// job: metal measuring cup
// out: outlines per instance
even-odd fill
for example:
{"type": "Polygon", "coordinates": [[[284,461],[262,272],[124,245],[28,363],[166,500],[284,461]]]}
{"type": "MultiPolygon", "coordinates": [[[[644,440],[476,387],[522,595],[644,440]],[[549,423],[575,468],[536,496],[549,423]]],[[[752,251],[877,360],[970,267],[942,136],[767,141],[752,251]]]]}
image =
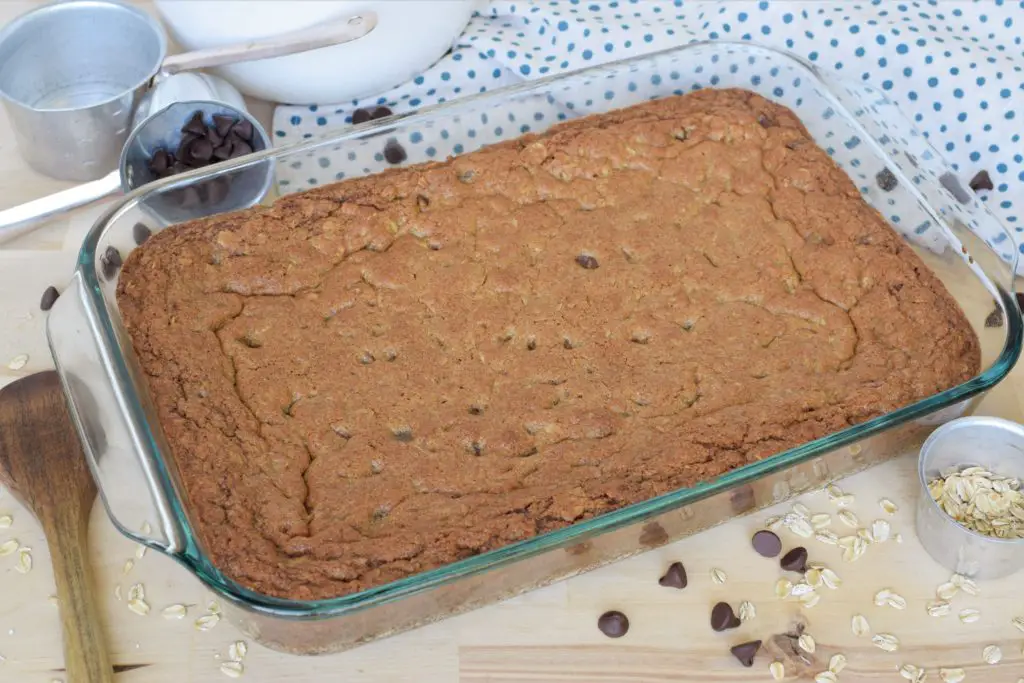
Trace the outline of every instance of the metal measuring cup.
{"type": "MultiPolygon", "coordinates": [[[[165,57],[166,41],[159,25],[142,12],[109,0],[74,0],[56,5],[50,5],[21,16],[0,33],[0,60],[6,54],[19,55],[36,32],[52,25],[67,31],[70,17],[109,41],[112,28],[126,22],[125,30],[136,29],[135,42],[144,42],[148,34],[159,54],[155,67],[145,69],[147,83],[131,91],[130,104],[116,111],[117,126],[103,127],[103,116],[110,113],[102,106],[55,111],[13,100],[4,90],[8,66],[0,61],[0,93],[14,121],[18,111],[24,109],[26,129],[34,132],[23,137],[29,146],[22,149],[24,155],[32,152],[31,145],[45,144],[50,150],[63,149],[59,133],[70,133],[71,139],[83,135],[88,143],[64,150],[61,164],[82,165],[80,151],[103,149],[103,160],[92,163],[89,168],[120,169],[78,186],[0,212],[0,243],[25,233],[47,218],[90,203],[121,190],[128,192],[151,180],[139,172],[129,177],[122,149],[131,142],[133,136],[140,140],[152,140],[155,136],[137,129],[149,126],[165,127],[166,121],[157,118],[162,110],[178,102],[192,102],[192,111],[201,110],[210,116],[214,104],[230,106],[238,117],[249,119],[262,138],[256,151],[270,145],[262,127],[247,112],[241,95],[223,79],[207,74],[182,73],[189,70],[281,56],[348,42],[366,35],[377,26],[377,14],[369,11],[258,41],[229,45],[165,57]],[[92,129],[66,129],[88,111],[87,121],[96,121],[92,129]],[[65,126],[50,136],[48,126],[65,126]],[[100,25],[89,26],[90,17],[100,25]]],[[[260,201],[260,197],[218,211],[244,207],[260,201]]],[[[83,64],[89,62],[89,55],[81,55],[83,64]]],[[[45,81],[46,72],[36,74],[45,81]]],[[[183,219],[198,217],[193,213],[183,219]]],[[[269,162],[258,167],[271,167],[269,162]]]]}

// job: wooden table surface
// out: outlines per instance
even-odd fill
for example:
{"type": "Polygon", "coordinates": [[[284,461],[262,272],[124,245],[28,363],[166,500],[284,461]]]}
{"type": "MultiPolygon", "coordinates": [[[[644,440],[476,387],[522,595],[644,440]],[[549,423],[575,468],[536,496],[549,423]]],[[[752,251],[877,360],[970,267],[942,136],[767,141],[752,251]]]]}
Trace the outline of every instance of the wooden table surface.
{"type": "MultiPolygon", "coordinates": [[[[801,619],[818,643],[816,657],[825,663],[833,652],[843,652],[850,663],[839,679],[846,683],[902,680],[896,670],[905,663],[927,668],[934,682],[941,666],[966,668],[968,681],[1015,683],[1024,675],[1024,634],[1012,628],[1011,617],[1024,615],[1022,576],[982,584],[979,597],[955,597],[954,608],[974,607],[981,611],[981,621],[964,625],[954,616],[928,617],[924,606],[948,574],[925,554],[913,532],[914,454],[908,454],[841,483],[858,497],[853,509],[865,521],[884,516],[877,501],[887,496],[901,505],[890,521],[905,540],[873,546],[859,562],[844,565],[836,548],[810,541],[811,556],[834,567],[845,583],[810,610],[773,597],[779,568],[751,551],[749,536],[768,512],[737,520],[696,536],[521,597],[338,655],[310,659],[278,654],[250,642],[243,681],[397,681],[484,683],[593,683],[769,681],[769,657],[762,652],[752,669],[743,669],[728,652],[729,645],[782,632],[801,619]],[[758,615],[736,631],[717,635],[708,626],[709,607],[718,600],[754,602],[758,615]],[[903,645],[897,653],[885,653],[851,633],[850,620],[855,613],[865,614],[874,630],[897,634],[903,645]],[[597,616],[612,608],[628,613],[632,630],[620,640],[606,639],[595,627],[597,616]],[[680,591],[660,587],[656,581],[670,561],[682,560],[690,576],[689,587],[680,591]],[[909,601],[905,610],[874,606],[872,596],[883,587],[893,589],[909,601]],[[984,664],[981,651],[988,644],[1000,645],[1005,656],[999,665],[984,664]],[[725,585],[714,585],[708,574],[715,566],[728,574],[725,585]]],[[[92,513],[91,548],[113,662],[129,667],[115,678],[122,683],[200,683],[228,680],[219,668],[230,644],[242,637],[227,621],[204,633],[192,625],[210,599],[198,582],[177,564],[152,552],[135,560],[136,547],[118,534],[98,504],[92,513]],[[119,584],[124,595],[134,583],[142,583],[153,610],[147,617],[135,614],[114,593],[119,584]],[[176,603],[197,605],[183,621],[161,618],[160,609],[176,603]],[[135,565],[123,574],[127,559],[135,565]]],[[[25,374],[52,367],[44,336],[44,315],[38,308],[40,294],[50,284],[62,287],[69,278],[81,239],[103,207],[95,206],[61,218],[0,249],[0,386],[25,374]],[[8,361],[25,353],[29,362],[16,372],[7,368],[8,361]]],[[[49,598],[54,591],[45,542],[35,520],[6,492],[0,491],[0,515],[12,515],[12,527],[0,530],[0,543],[12,538],[33,549],[34,568],[25,575],[15,570],[16,554],[0,558],[0,682],[47,683],[63,679],[58,615],[49,598]]],[[[67,187],[30,171],[18,155],[7,120],[0,113],[0,209],[67,187]]],[[[983,401],[980,412],[1024,420],[1024,369],[1022,365],[983,401]]],[[[838,512],[823,493],[801,499],[813,511],[838,512]]],[[[2,2],[0,25],[31,6],[32,2],[2,2]]],[[[782,531],[785,545],[797,545],[799,539],[782,531]]],[[[264,117],[270,107],[255,105],[264,117]]]]}

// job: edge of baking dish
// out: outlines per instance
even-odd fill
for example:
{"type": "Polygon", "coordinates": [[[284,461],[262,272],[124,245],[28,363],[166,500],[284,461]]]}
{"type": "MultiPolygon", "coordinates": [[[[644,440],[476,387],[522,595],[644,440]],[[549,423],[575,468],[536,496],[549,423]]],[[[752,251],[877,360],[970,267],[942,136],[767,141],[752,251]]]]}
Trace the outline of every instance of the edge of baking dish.
{"type": "Polygon", "coordinates": [[[996,220],[974,196],[965,204],[935,181],[945,164],[922,138],[914,140],[915,149],[926,151],[915,155],[886,142],[887,133],[868,129],[871,122],[885,126],[884,116],[855,115],[874,106],[814,66],[786,53],[752,44],[695,42],[690,45],[493,91],[355,127],[340,134],[266,151],[215,167],[164,179],[134,192],[100,218],[83,243],[73,283],[48,320],[48,337],[74,418],[111,519],[126,536],[176,559],[222,596],[264,615],[302,620],[349,614],[504,566],[666,513],[720,492],[739,487],[896,426],[963,404],[1003,380],[1020,356],[1024,324],[1013,294],[1016,248],[998,255],[970,230],[968,226],[999,226],[996,220]],[[144,389],[138,382],[111,303],[114,283],[101,275],[103,251],[112,241],[112,226],[135,222],[132,212],[144,211],[146,200],[211,177],[229,175],[288,158],[311,157],[313,151],[415,126],[426,126],[441,116],[548,92],[560,85],[570,87],[614,74],[642,72],[640,66],[668,59],[671,63],[725,53],[752,54],[813,80],[815,92],[830,104],[834,116],[845,120],[862,143],[891,169],[912,198],[946,235],[947,244],[961,245],[962,257],[1003,312],[1005,339],[993,363],[979,375],[959,385],[911,405],[743,467],[695,487],[679,490],[532,538],[354,594],[326,600],[304,601],[280,599],[253,592],[222,574],[205,555],[188,520],[187,512],[176,488],[174,468],[163,448],[144,389]],[[126,507],[128,498],[138,503],[140,514],[136,519],[126,507]],[[934,172],[917,174],[930,158],[934,172]],[[945,191],[938,209],[934,198],[945,191]]]}

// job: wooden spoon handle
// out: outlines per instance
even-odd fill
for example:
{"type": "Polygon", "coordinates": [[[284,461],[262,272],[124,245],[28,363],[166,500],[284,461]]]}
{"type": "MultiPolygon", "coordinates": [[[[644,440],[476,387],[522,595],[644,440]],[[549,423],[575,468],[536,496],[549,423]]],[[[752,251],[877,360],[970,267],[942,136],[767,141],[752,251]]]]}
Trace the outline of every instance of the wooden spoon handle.
{"type": "Polygon", "coordinates": [[[87,552],[88,514],[69,510],[66,514],[43,515],[41,520],[52,556],[52,562],[62,623],[65,665],[68,683],[113,683],[113,673],[104,641],[87,552]]]}

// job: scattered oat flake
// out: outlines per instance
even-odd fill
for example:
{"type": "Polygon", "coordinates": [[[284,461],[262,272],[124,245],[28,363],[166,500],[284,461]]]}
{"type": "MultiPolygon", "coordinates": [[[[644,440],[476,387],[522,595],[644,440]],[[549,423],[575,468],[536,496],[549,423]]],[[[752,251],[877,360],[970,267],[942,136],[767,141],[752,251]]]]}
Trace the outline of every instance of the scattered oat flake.
{"type": "Polygon", "coordinates": [[[939,668],[939,676],[943,683],[962,683],[966,677],[966,671],[962,668],[939,668]]]}
{"type": "Polygon", "coordinates": [[[830,658],[829,665],[829,671],[837,675],[846,667],[847,659],[842,653],[836,653],[830,658]]]}
{"type": "Polygon", "coordinates": [[[980,620],[980,611],[976,609],[969,608],[960,610],[958,615],[961,622],[967,624],[976,622],[980,620]]]}
{"type": "Polygon", "coordinates": [[[765,528],[775,531],[778,531],[783,525],[783,521],[784,521],[782,516],[771,516],[764,521],[765,528]]]}
{"type": "Polygon", "coordinates": [[[779,661],[773,661],[769,667],[769,671],[773,679],[780,682],[785,676],[785,671],[783,663],[779,661]]]}
{"type": "Polygon", "coordinates": [[[811,538],[815,532],[810,522],[806,518],[800,517],[796,517],[790,521],[787,527],[793,533],[803,538],[811,538]]]}
{"type": "Polygon", "coordinates": [[[870,531],[872,542],[879,543],[886,542],[890,538],[891,530],[891,526],[888,521],[881,519],[876,519],[871,524],[870,531]]]}
{"type": "Polygon", "coordinates": [[[19,553],[18,564],[14,567],[19,573],[26,574],[30,572],[33,566],[33,559],[29,548],[20,548],[19,553]]]}
{"type": "Polygon", "coordinates": [[[939,599],[948,601],[954,597],[959,590],[959,588],[954,584],[950,582],[945,582],[936,589],[936,595],[939,599]]]}
{"type": "Polygon", "coordinates": [[[834,500],[844,495],[845,495],[841,488],[834,484],[830,484],[826,489],[827,494],[831,500],[834,500]]]}
{"type": "Polygon", "coordinates": [[[809,508],[805,505],[799,502],[795,502],[791,508],[794,513],[802,517],[806,518],[811,516],[809,508]]]}
{"type": "Polygon", "coordinates": [[[212,614],[208,614],[198,618],[195,623],[195,628],[201,631],[206,631],[210,630],[216,626],[220,619],[219,614],[213,613],[212,614]]]}
{"type": "Polygon", "coordinates": [[[128,595],[129,600],[143,600],[145,597],[145,590],[143,584],[137,583],[130,587],[128,595]]]}
{"type": "Polygon", "coordinates": [[[10,539],[0,545],[0,557],[12,554],[21,546],[17,539],[10,539]]]}
{"type": "Polygon", "coordinates": [[[903,543],[903,537],[901,533],[896,533],[893,538],[893,539],[896,543],[901,544],[903,543]]]}
{"type": "Polygon", "coordinates": [[[898,505],[891,500],[887,498],[882,498],[879,502],[880,508],[886,513],[891,515],[896,513],[898,510],[898,505]]]}
{"type": "Polygon", "coordinates": [[[1011,624],[1024,633],[1024,617],[1015,617],[1011,619],[1011,624]]]}
{"type": "Polygon", "coordinates": [[[839,537],[832,531],[825,529],[826,530],[821,530],[815,533],[815,539],[823,543],[830,545],[838,545],[839,537]]]}
{"type": "Polygon", "coordinates": [[[243,641],[240,640],[233,643],[229,646],[229,658],[234,661],[240,661],[245,658],[247,651],[247,644],[243,641]]]}
{"type": "Polygon", "coordinates": [[[143,522],[141,529],[142,533],[147,535],[151,533],[152,529],[151,525],[147,522],[143,522]]]}
{"type": "Polygon", "coordinates": [[[811,515],[810,520],[812,527],[816,530],[821,530],[831,525],[832,520],[831,515],[824,513],[811,515]]]}
{"type": "Polygon", "coordinates": [[[147,547],[143,545],[138,545],[136,549],[135,554],[136,559],[142,559],[145,555],[147,551],[147,547]]]}
{"type": "Polygon", "coordinates": [[[851,618],[851,628],[854,635],[858,637],[862,637],[868,635],[870,632],[870,628],[869,623],[863,615],[857,614],[851,618]]]}
{"type": "Polygon", "coordinates": [[[793,585],[790,591],[790,595],[794,597],[800,597],[814,592],[814,588],[808,584],[802,581],[793,585]]]}
{"type": "Polygon", "coordinates": [[[823,582],[820,570],[814,569],[809,569],[805,572],[804,577],[806,583],[814,588],[817,588],[821,586],[823,582]]]}
{"type": "Polygon", "coordinates": [[[847,526],[853,528],[857,528],[859,525],[859,520],[855,513],[847,509],[842,509],[837,515],[842,522],[847,526]]]}
{"type": "Polygon", "coordinates": [[[26,354],[19,354],[11,359],[8,364],[8,368],[13,371],[20,370],[25,367],[30,357],[26,354]]]}
{"type": "Polygon", "coordinates": [[[833,590],[837,589],[842,585],[842,581],[836,572],[826,567],[821,569],[821,578],[824,585],[833,590]]]}
{"type": "Polygon", "coordinates": [[[727,576],[723,570],[716,568],[712,568],[710,571],[710,575],[713,582],[717,585],[721,585],[725,583],[727,579],[727,576]]]}
{"type": "Polygon", "coordinates": [[[868,529],[863,528],[859,528],[856,532],[857,537],[862,540],[867,544],[873,543],[874,539],[871,533],[868,529]]]}
{"type": "Polygon", "coordinates": [[[187,607],[182,604],[173,604],[163,609],[161,613],[164,618],[169,619],[183,619],[187,614],[187,607]]]}
{"type": "Polygon", "coordinates": [[[55,595],[52,595],[48,596],[48,601],[49,601],[51,605],[58,606],[60,602],[58,597],[55,595]]]}
{"type": "Polygon", "coordinates": [[[887,606],[900,610],[905,609],[907,605],[906,601],[903,597],[887,588],[884,588],[875,594],[874,599],[875,606],[887,606]]]}
{"type": "Polygon", "coordinates": [[[1002,659],[1002,651],[997,645],[988,645],[983,650],[983,658],[986,663],[993,665],[999,663],[1002,659]]]}
{"type": "Polygon", "coordinates": [[[124,562],[122,571],[122,575],[127,575],[131,571],[134,566],[134,560],[129,559],[124,562]]]}
{"type": "Polygon", "coordinates": [[[814,654],[816,648],[816,643],[812,636],[807,633],[802,633],[798,639],[798,644],[801,649],[808,653],[814,654]]]}
{"type": "Polygon", "coordinates": [[[207,606],[207,611],[212,614],[221,614],[221,608],[220,604],[216,601],[210,601],[207,606]]]}
{"type": "Polygon", "coordinates": [[[792,593],[793,583],[787,579],[783,578],[778,580],[775,586],[775,593],[778,598],[786,598],[792,593]]]}
{"type": "Polygon", "coordinates": [[[921,670],[919,667],[911,664],[904,664],[899,668],[899,673],[902,678],[912,681],[916,680],[920,674],[921,670]]]}
{"type": "Polygon", "coordinates": [[[817,605],[821,598],[820,594],[813,591],[799,597],[799,599],[802,605],[807,608],[812,608],[817,605]]]}
{"type": "Polygon", "coordinates": [[[960,590],[972,596],[978,596],[980,592],[980,589],[975,581],[967,577],[963,577],[958,586],[960,590]]]}
{"type": "Polygon", "coordinates": [[[13,523],[13,519],[11,515],[2,515],[0,518],[0,529],[6,529],[11,527],[13,523]]]}
{"type": "Polygon", "coordinates": [[[853,505],[856,499],[854,495],[850,494],[845,494],[833,500],[837,505],[842,508],[847,508],[853,505]]]}
{"type": "Polygon", "coordinates": [[[118,601],[122,601],[122,589],[120,584],[116,584],[114,589],[114,593],[115,597],[118,601]]]}
{"type": "Polygon", "coordinates": [[[814,678],[815,683],[837,683],[838,680],[836,674],[828,670],[817,673],[814,678]]]}
{"type": "Polygon", "coordinates": [[[936,600],[928,603],[926,608],[929,615],[935,617],[941,617],[950,614],[951,610],[951,606],[949,602],[944,600],[936,600]]]}
{"type": "Polygon", "coordinates": [[[753,603],[746,601],[742,601],[739,607],[739,616],[741,622],[746,622],[756,617],[756,609],[753,603]]]}
{"type": "Polygon", "coordinates": [[[221,672],[226,676],[230,678],[240,678],[244,672],[244,666],[241,662],[235,661],[229,661],[221,663],[220,668],[221,672]]]}
{"type": "Polygon", "coordinates": [[[128,603],[128,608],[135,613],[142,616],[148,615],[150,611],[150,606],[142,599],[131,599],[128,603]]]}
{"type": "Polygon", "coordinates": [[[878,648],[888,652],[896,652],[899,648],[899,640],[894,635],[886,633],[880,633],[872,636],[872,643],[878,648]]]}

